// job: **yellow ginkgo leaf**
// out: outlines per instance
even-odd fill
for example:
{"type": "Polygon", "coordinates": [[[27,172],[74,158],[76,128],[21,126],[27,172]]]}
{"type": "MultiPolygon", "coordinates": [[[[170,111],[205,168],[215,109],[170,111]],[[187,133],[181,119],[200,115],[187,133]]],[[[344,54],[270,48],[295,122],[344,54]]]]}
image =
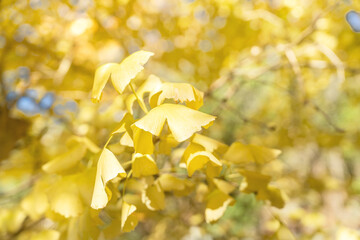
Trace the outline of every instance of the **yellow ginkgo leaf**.
{"type": "Polygon", "coordinates": [[[146,183],[144,183],[145,179],[141,179],[141,180],[134,178],[128,178],[126,186],[126,191],[134,193],[140,193],[144,190],[146,183]]]}
{"type": "Polygon", "coordinates": [[[115,216],[117,217],[112,217],[111,222],[106,224],[107,225],[102,228],[102,233],[103,239],[115,239],[120,235],[122,234],[121,226],[121,216],[115,216]]]}
{"type": "Polygon", "coordinates": [[[80,162],[80,161],[84,156],[86,152],[86,145],[82,144],[77,144],[74,146],[68,151],[61,154],[52,160],[48,162],[44,165],[42,167],[43,170],[48,173],[59,173],[63,171],[67,170],[73,167],[80,162]]]}
{"type": "Polygon", "coordinates": [[[132,54],[126,58],[119,64],[111,63],[105,64],[101,66],[96,70],[95,74],[94,83],[92,91],[92,97],[93,101],[97,102],[101,99],[101,94],[110,76],[115,89],[121,94],[124,91],[125,87],[129,84],[132,79],[135,78],[138,73],[143,70],[143,66],[149,59],[154,54],[151,52],[141,50],[132,54]]]}
{"type": "Polygon", "coordinates": [[[195,187],[195,183],[194,185],[193,183],[189,181],[185,181],[185,188],[182,190],[174,190],[173,192],[174,196],[182,197],[183,196],[187,196],[194,191],[195,187]]]}
{"type": "Polygon", "coordinates": [[[112,82],[115,88],[119,93],[123,92],[125,88],[136,75],[144,69],[144,65],[146,64],[150,57],[154,55],[154,53],[146,51],[141,50],[132,54],[123,60],[117,67],[113,69],[112,76],[111,75],[112,82]]]}
{"type": "Polygon", "coordinates": [[[266,189],[271,179],[271,177],[257,172],[245,170],[244,170],[240,172],[244,177],[245,178],[241,185],[241,189],[240,190],[246,193],[250,193],[257,192],[257,193],[261,190],[262,190],[266,189]]]}
{"type": "Polygon", "coordinates": [[[113,131],[112,134],[118,134],[126,132],[128,132],[129,135],[132,136],[132,131],[131,126],[135,121],[132,115],[128,113],[125,113],[125,114],[119,124],[119,125],[116,130],[113,131]]]}
{"type": "Polygon", "coordinates": [[[142,202],[146,205],[148,209],[154,211],[164,209],[165,205],[165,195],[163,191],[159,185],[157,184],[151,184],[144,189],[142,193],[142,202]]]}
{"type": "Polygon", "coordinates": [[[133,127],[133,138],[134,148],[136,153],[147,154],[152,154],[154,151],[154,145],[152,140],[152,136],[153,137],[151,133],[140,128],[137,128],[134,124],[133,127]]]}
{"type": "Polygon", "coordinates": [[[167,135],[160,136],[159,146],[158,153],[163,154],[165,154],[170,155],[171,153],[172,148],[176,147],[176,146],[180,143],[176,141],[172,134],[165,134],[167,135]]]}
{"type": "Polygon", "coordinates": [[[225,154],[224,159],[230,162],[236,163],[238,164],[253,163],[264,164],[273,160],[274,160],[280,155],[281,151],[276,149],[267,148],[259,146],[251,145],[246,145],[239,142],[234,142],[236,143],[233,143],[225,154]]]}
{"type": "Polygon", "coordinates": [[[74,192],[68,190],[61,193],[56,194],[51,198],[50,203],[51,207],[53,211],[62,215],[67,218],[79,216],[83,211],[84,209],[82,202],[81,202],[79,197],[74,194],[74,192]]]}
{"type": "Polygon", "coordinates": [[[222,191],[223,192],[227,194],[229,194],[235,190],[237,188],[234,185],[226,181],[221,179],[213,178],[212,180],[216,187],[222,191]]]}
{"type": "Polygon", "coordinates": [[[257,196],[257,199],[262,200],[269,200],[272,206],[279,208],[283,208],[285,204],[284,194],[280,189],[270,186],[269,185],[265,191],[260,191],[257,196]]]}
{"type": "Polygon", "coordinates": [[[84,210],[84,207],[80,196],[78,187],[76,184],[75,178],[71,177],[64,177],[53,185],[48,194],[49,201],[50,207],[53,211],[67,218],[79,216],[84,210]]]}
{"type": "Polygon", "coordinates": [[[163,174],[155,181],[160,184],[161,188],[165,191],[173,191],[175,196],[183,196],[187,195],[194,190],[194,185],[190,180],[186,179],[181,179],[174,176],[170,174],[163,174]]]}
{"type": "Polygon", "coordinates": [[[137,208],[133,205],[129,204],[124,201],[123,201],[122,205],[121,222],[121,228],[123,232],[129,232],[133,230],[136,226],[138,222],[137,216],[133,213],[135,213],[137,208]]]}
{"type": "Polygon", "coordinates": [[[218,220],[222,217],[226,210],[229,205],[233,205],[236,201],[230,196],[218,189],[217,189],[212,192],[208,195],[207,202],[205,212],[205,218],[207,223],[212,223],[218,220]]]}
{"type": "MultiPolygon", "coordinates": [[[[126,193],[123,197],[123,201],[124,201],[129,204],[135,206],[138,212],[148,212],[149,210],[147,206],[142,202],[141,195],[141,191],[139,195],[139,193],[132,194],[134,193],[126,193]]],[[[145,187],[141,188],[144,189],[144,188],[145,187]]]]}
{"type": "Polygon", "coordinates": [[[149,176],[153,175],[158,174],[159,171],[157,166],[151,155],[148,154],[134,153],[132,159],[132,166],[133,176],[136,177],[149,176]]]}
{"type": "Polygon", "coordinates": [[[131,127],[131,126],[135,121],[132,115],[128,113],[126,113],[123,117],[119,124],[119,125],[116,130],[113,131],[112,134],[119,134],[123,133],[122,137],[120,139],[120,144],[124,146],[133,147],[134,147],[133,138],[132,140],[133,131],[131,127]]]}
{"type": "Polygon", "coordinates": [[[92,92],[92,100],[95,102],[99,102],[104,88],[114,68],[118,66],[118,64],[114,63],[109,63],[103,65],[98,68],[97,69],[95,73],[94,82],[92,92]]]}
{"type": "Polygon", "coordinates": [[[200,145],[204,147],[208,152],[215,153],[219,154],[221,156],[227,151],[229,147],[225,144],[218,141],[209,137],[199,134],[195,133],[191,141],[193,143],[199,144],[200,145]]]}
{"type": "Polygon", "coordinates": [[[181,102],[181,103],[185,102],[187,106],[193,109],[199,109],[203,104],[203,92],[198,90],[190,84],[186,83],[173,83],[167,82],[162,84],[160,88],[152,92],[150,96],[150,106],[153,108],[163,103],[167,99],[172,99],[176,102],[181,102]]]}
{"type": "Polygon", "coordinates": [[[124,146],[130,147],[134,147],[134,143],[132,139],[128,133],[129,132],[125,132],[121,138],[120,139],[120,144],[124,146]]]}
{"type": "MultiPolygon", "coordinates": [[[[136,94],[138,96],[139,100],[144,107],[145,105],[144,98],[144,94],[153,92],[160,88],[162,83],[160,79],[156,76],[154,75],[150,75],[146,81],[137,89],[136,94]]],[[[133,93],[134,94],[129,95],[126,100],[126,107],[129,113],[132,114],[133,114],[133,105],[136,100],[137,100],[135,94],[133,93]]]]}
{"type": "Polygon", "coordinates": [[[64,238],[67,239],[75,240],[92,239],[97,239],[99,238],[100,230],[98,227],[99,225],[104,224],[99,215],[99,212],[94,210],[89,209],[85,209],[87,210],[80,216],[76,218],[72,218],[68,220],[68,223],[67,234],[64,233],[64,238]]]}
{"type": "Polygon", "coordinates": [[[166,191],[182,190],[186,187],[185,186],[184,180],[187,180],[185,179],[180,179],[170,174],[161,174],[159,178],[158,177],[157,182],[159,182],[163,190],[166,191]]]}
{"type": "Polygon", "coordinates": [[[35,185],[31,193],[26,196],[21,202],[21,207],[24,211],[31,219],[35,221],[42,217],[43,214],[45,213],[49,206],[48,201],[45,190],[49,187],[49,183],[47,181],[39,180],[35,185]]]}
{"type": "Polygon", "coordinates": [[[220,175],[222,170],[222,166],[220,166],[210,161],[206,164],[206,175],[208,178],[212,178],[217,177],[220,175]]]}
{"type": "Polygon", "coordinates": [[[23,199],[21,203],[21,207],[27,214],[32,220],[38,220],[46,211],[48,207],[48,200],[45,193],[44,193],[38,192],[40,193],[32,193],[27,196],[23,199]]]}
{"type": "Polygon", "coordinates": [[[85,205],[86,206],[90,206],[91,204],[91,200],[94,188],[94,183],[96,175],[96,168],[94,167],[90,167],[92,168],[88,168],[74,176],[75,180],[73,180],[77,185],[79,192],[81,198],[85,205]]]}
{"type": "MultiPolygon", "coordinates": [[[[59,214],[67,218],[71,217],[75,217],[79,216],[84,213],[85,207],[90,205],[89,198],[90,200],[93,188],[93,179],[95,179],[95,168],[91,168],[76,174],[64,176],[58,179],[55,183],[51,184],[51,188],[47,187],[46,183],[36,187],[41,187],[46,189],[47,196],[49,203],[50,209],[59,214]]],[[[34,207],[37,205],[33,205],[34,207]]]]}
{"type": "Polygon", "coordinates": [[[187,161],[187,165],[188,175],[191,176],[192,176],[194,172],[205,167],[205,165],[209,163],[218,167],[222,167],[222,163],[211,153],[206,151],[199,151],[201,152],[197,152],[190,155],[187,161]]]}
{"type": "Polygon", "coordinates": [[[94,153],[96,153],[100,151],[101,149],[93,142],[88,138],[87,137],[73,136],[66,142],[66,145],[70,148],[75,145],[77,144],[81,144],[85,146],[88,150],[94,153]]]}
{"type": "Polygon", "coordinates": [[[207,149],[201,145],[196,143],[190,142],[183,153],[182,157],[181,158],[181,163],[185,163],[185,167],[187,162],[187,161],[191,154],[201,151],[205,151],[207,149]]]}
{"type": "Polygon", "coordinates": [[[117,177],[124,178],[126,177],[126,173],[115,156],[111,151],[106,148],[104,148],[100,156],[97,166],[94,189],[92,197],[91,206],[92,208],[97,209],[104,208],[110,199],[106,190],[106,186],[107,182],[117,177]]]}
{"type": "Polygon", "coordinates": [[[201,127],[207,128],[212,124],[216,117],[191,109],[186,107],[182,105],[174,104],[163,104],[153,109],[141,119],[134,123],[137,127],[149,132],[154,135],[159,136],[161,132],[166,121],[176,141],[180,142],[184,141],[192,136],[196,132],[201,130],[201,127]]]}
{"type": "Polygon", "coordinates": [[[241,190],[246,193],[255,193],[258,200],[266,200],[270,201],[271,205],[276,207],[278,208],[282,208],[285,204],[284,193],[279,189],[268,185],[271,179],[271,177],[263,174],[251,171],[241,171],[241,173],[245,178],[245,179],[241,186],[240,190],[241,190]]]}

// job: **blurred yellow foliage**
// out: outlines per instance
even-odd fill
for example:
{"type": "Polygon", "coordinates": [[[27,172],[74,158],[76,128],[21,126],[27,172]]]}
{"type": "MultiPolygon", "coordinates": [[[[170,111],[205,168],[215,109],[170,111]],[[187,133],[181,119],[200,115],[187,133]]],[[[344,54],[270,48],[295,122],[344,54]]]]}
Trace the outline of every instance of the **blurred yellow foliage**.
{"type": "Polygon", "coordinates": [[[66,0],[56,1],[34,0],[2,0],[0,4],[0,239],[243,239],[359,239],[359,220],[360,166],[358,162],[360,139],[359,131],[360,103],[359,60],[360,2],[348,0],[133,0],[66,0]]]}

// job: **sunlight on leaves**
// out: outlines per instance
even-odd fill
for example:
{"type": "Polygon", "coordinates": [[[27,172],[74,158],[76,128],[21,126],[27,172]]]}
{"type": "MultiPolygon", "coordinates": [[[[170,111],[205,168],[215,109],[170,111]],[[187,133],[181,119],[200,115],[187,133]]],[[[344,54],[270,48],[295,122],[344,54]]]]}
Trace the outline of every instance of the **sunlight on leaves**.
{"type": "Polygon", "coordinates": [[[157,174],[159,171],[157,166],[151,155],[147,154],[135,153],[132,158],[132,164],[133,176],[136,177],[149,176],[157,174]]]}
{"type": "Polygon", "coordinates": [[[106,148],[104,148],[101,154],[98,162],[97,167],[95,182],[94,189],[92,197],[91,206],[92,208],[97,209],[104,208],[109,200],[110,200],[111,196],[107,190],[106,192],[106,186],[107,182],[117,177],[121,178],[125,178],[127,174],[120,164],[115,156],[111,151],[106,148]]]}
{"type": "Polygon", "coordinates": [[[146,63],[153,54],[153,53],[141,50],[134,53],[123,60],[120,64],[110,63],[100,66],[97,70],[95,74],[94,83],[92,93],[92,98],[94,102],[99,102],[101,97],[102,92],[110,76],[115,89],[121,94],[133,78],[135,78],[138,73],[144,69],[143,65],[146,63]]]}
{"type": "Polygon", "coordinates": [[[249,163],[253,163],[264,164],[269,162],[277,158],[281,153],[281,151],[276,149],[272,149],[254,145],[246,145],[239,142],[235,142],[229,147],[228,151],[224,154],[224,159],[230,162],[241,164],[249,163]]]}
{"type": "Polygon", "coordinates": [[[181,105],[173,104],[163,104],[153,109],[145,116],[133,124],[136,126],[151,133],[156,136],[159,136],[166,121],[176,141],[180,142],[184,141],[192,136],[195,132],[200,131],[202,127],[206,128],[210,126],[215,119],[215,117],[192,109],[186,107],[181,105]]]}
{"type": "Polygon", "coordinates": [[[142,193],[142,201],[148,208],[149,209],[153,211],[160,210],[164,209],[165,205],[165,195],[163,191],[159,185],[157,184],[154,184],[147,186],[142,193]]]}
{"type": "Polygon", "coordinates": [[[194,172],[205,167],[206,164],[208,168],[211,168],[209,172],[210,175],[216,175],[220,172],[216,169],[221,169],[222,164],[214,155],[209,152],[205,151],[201,151],[191,154],[190,155],[187,161],[187,165],[188,175],[191,176],[195,173],[194,172]],[[212,168],[214,167],[215,169],[212,168]]]}
{"type": "Polygon", "coordinates": [[[197,110],[203,105],[203,92],[198,90],[190,84],[186,83],[169,83],[167,82],[162,84],[160,88],[156,89],[157,91],[152,92],[150,96],[150,106],[153,108],[163,103],[167,99],[172,99],[176,102],[180,102],[181,103],[185,102],[187,107],[197,110]]]}
{"type": "Polygon", "coordinates": [[[136,226],[138,222],[137,216],[134,214],[137,208],[133,205],[131,205],[125,202],[122,203],[121,222],[121,228],[123,232],[129,232],[133,230],[136,226]]]}
{"type": "Polygon", "coordinates": [[[215,191],[211,192],[207,198],[207,202],[205,212],[205,218],[207,223],[212,223],[216,221],[222,217],[226,210],[228,206],[235,204],[235,200],[231,197],[223,192],[219,190],[213,190],[215,191]]]}

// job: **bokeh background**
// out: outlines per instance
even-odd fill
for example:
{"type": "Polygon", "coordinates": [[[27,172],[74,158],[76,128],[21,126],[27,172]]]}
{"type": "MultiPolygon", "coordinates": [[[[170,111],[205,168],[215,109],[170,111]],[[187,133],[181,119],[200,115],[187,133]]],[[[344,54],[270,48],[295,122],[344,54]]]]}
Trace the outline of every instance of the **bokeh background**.
{"type": "MultiPolygon", "coordinates": [[[[100,105],[91,104],[90,95],[95,70],[99,65],[110,62],[120,62],[123,58],[140,49],[152,51],[156,54],[146,66],[146,72],[158,75],[162,79],[173,82],[190,82],[205,93],[203,111],[219,117],[207,134],[230,145],[235,140],[283,150],[280,159],[267,166],[265,170],[275,178],[275,184],[286,193],[286,206],[281,210],[255,200],[254,196],[244,194],[237,197],[235,206],[228,209],[224,217],[216,224],[206,225],[196,213],[197,206],[187,199],[175,200],[171,214],[147,220],[134,231],[124,237],[131,239],[360,239],[360,135],[359,131],[360,107],[360,2],[348,0],[144,0],[15,0],[1,0],[0,5],[0,160],[0,237],[15,233],[19,236],[20,220],[25,217],[18,205],[30,190],[41,172],[40,166],[63,148],[62,143],[69,134],[86,135],[99,144],[104,144],[110,131],[123,116],[122,104],[111,86],[106,88],[100,105]]],[[[41,225],[54,229],[50,222],[41,225]]]]}

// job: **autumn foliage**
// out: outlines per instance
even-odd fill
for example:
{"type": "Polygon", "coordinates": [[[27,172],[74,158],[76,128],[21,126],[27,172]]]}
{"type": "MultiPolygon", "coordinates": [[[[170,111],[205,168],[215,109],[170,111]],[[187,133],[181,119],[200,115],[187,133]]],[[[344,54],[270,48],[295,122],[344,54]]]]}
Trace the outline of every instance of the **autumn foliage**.
{"type": "Polygon", "coordinates": [[[360,186],[359,155],[359,60],[360,4],[354,1],[298,0],[257,1],[121,0],[71,0],[67,1],[23,0],[16,1],[4,0],[0,5],[0,239],[40,240],[133,239],[360,239],[358,215],[360,186]]]}

